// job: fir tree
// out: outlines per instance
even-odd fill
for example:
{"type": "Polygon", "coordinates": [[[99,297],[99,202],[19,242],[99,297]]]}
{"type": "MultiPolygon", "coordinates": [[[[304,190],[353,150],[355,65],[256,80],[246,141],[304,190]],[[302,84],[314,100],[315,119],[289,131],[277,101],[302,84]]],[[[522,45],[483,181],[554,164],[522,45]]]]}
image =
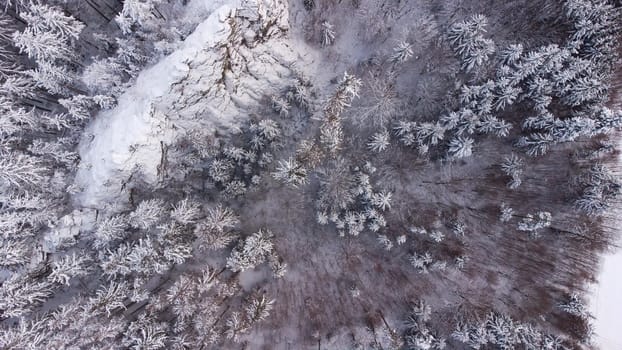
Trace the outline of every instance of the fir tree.
{"type": "Polygon", "coordinates": [[[460,158],[468,157],[472,155],[472,149],[474,141],[470,138],[458,137],[450,141],[449,146],[448,153],[451,157],[460,158]]]}
{"type": "Polygon", "coordinates": [[[321,42],[322,46],[329,46],[333,44],[335,40],[336,36],[335,30],[333,25],[327,21],[323,21],[321,25],[321,42]]]}
{"type": "Polygon", "coordinates": [[[452,25],[449,31],[448,38],[455,52],[459,55],[462,60],[462,66],[466,71],[470,71],[488,61],[490,55],[494,52],[495,48],[494,43],[489,39],[484,38],[483,33],[486,33],[487,19],[484,15],[475,15],[469,19],[452,25]]]}

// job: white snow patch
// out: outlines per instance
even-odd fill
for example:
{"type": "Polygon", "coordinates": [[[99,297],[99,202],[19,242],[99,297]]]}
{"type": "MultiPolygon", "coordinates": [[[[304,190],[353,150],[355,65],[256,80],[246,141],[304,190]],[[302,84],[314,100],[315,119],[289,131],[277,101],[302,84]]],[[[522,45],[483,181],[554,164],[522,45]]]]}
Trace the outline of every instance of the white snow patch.
{"type": "MultiPolygon", "coordinates": [[[[614,242],[615,252],[605,255],[601,259],[601,265],[597,283],[590,286],[590,291],[588,303],[589,310],[594,319],[593,323],[595,335],[595,342],[598,347],[604,350],[615,349],[622,349],[622,332],[620,332],[622,321],[622,304],[619,299],[622,295],[622,250],[620,246],[622,242],[622,237],[618,237],[618,239],[614,242]]],[[[613,212],[613,217],[620,217],[622,214],[618,209],[613,212]]],[[[622,162],[622,156],[618,156],[618,162],[622,162]]],[[[616,223],[612,224],[615,228],[616,223]]]]}
{"type": "Polygon", "coordinates": [[[250,291],[262,282],[266,280],[270,275],[270,270],[263,268],[257,268],[255,269],[251,269],[244,271],[239,274],[238,279],[240,285],[246,292],[250,291]]]}
{"type": "Polygon", "coordinates": [[[622,349],[622,332],[620,332],[622,321],[622,304],[619,300],[622,295],[622,250],[619,250],[613,254],[604,256],[598,283],[591,286],[591,298],[589,302],[589,308],[594,318],[595,342],[601,349],[622,349]]]}

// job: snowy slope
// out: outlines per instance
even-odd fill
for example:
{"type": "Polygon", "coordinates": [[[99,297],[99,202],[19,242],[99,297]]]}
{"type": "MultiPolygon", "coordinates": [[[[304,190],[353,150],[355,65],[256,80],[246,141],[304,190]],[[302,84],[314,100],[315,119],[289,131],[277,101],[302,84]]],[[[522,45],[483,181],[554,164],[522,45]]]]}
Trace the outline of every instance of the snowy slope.
{"type": "MultiPolygon", "coordinates": [[[[595,342],[602,350],[617,349],[622,349],[622,332],[620,332],[622,325],[622,303],[618,300],[622,294],[622,249],[620,249],[622,241],[619,237],[614,245],[615,251],[601,257],[601,263],[599,276],[596,284],[590,286],[590,293],[588,303],[589,310],[594,319],[593,323],[595,335],[595,342]]],[[[619,210],[614,210],[613,217],[620,217],[622,214],[619,210]]],[[[622,163],[622,157],[618,157],[618,161],[622,163]]],[[[617,223],[613,223],[613,227],[617,227],[617,223]]]]}
{"type": "MultiPolygon", "coordinates": [[[[126,202],[128,194],[123,192],[123,184],[134,173],[148,183],[153,184],[158,181],[158,169],[162,155],[162,145],[168,145],[185,132],[199,129],[203,132],[212,132],[218,129],[236,130],[240,122],[248,118],[248,111],[256,107],[264,96],[269,96],[282,88],[291,73],[290,67],[302,58],[295,50],[296,45],[288,45],[287,38],[275,36],[271,41],[252,46],[237,47],[233,50],[223,48],[232,44],[232,29],[231,20],[239,5],[237,1],[228,1],[213,11],[180,46],[178,50],[142,72],[133,86],[122,95],[114,109],[100,112],[88,129],[80,146],[81,166],[76,178],[76,185],[83,191],[76,196],[76,202],[84,207],[100,208],[113,203],[117,205],[126,202]],[[222,55],[232,55],[231,69],[227,70],[222,55]]],[[[275,22],[278,30],[287,27],[287,8],[278,1],[270,1],[269,13],[262,13],[262,18],[279,17],[275,22]]],[[[253,36],[254,22],[245,19],[248,29],[244,33],[246,41],[253,36]]],[[[211,6],[199,0],[195,0],[192,6],[211,6]]]]}
{"type": "Polygon", "coordinates": [[[613,253],[603,256],[600,272],[597,283],[591,286],[590,291],[589,309],[594,319],[595,342],[602,350],[617,349],[622,349],[622,332],[620,332],[622,312],[622,305],[619,301],[620,296],[622,296],[622,250],[618,249],[613,253]]]}
{"type": "Polygon", "coordinates": [[[618,301],[622,293],[622,250],[616,253],[605,257],[600,276],[598,285],[594,286],[594,293],[590,308],[595,318],[594,324],[596,335],[596,342],[603,350],[612,349],[622,349],[622,334],[620,331],[621,326],[622,304],[618,301]]]}
{"type": "Polygon", "coordinates": [[[157,179],[157,166],[161,156],[160,141],[169,142],[174,138],[175,133],[166,117],[158,106],[158,102],[171,92],[171,87],[185,77],[189,71],[188,61],[196,57],[199,50],[210,47],[227,36],[229,28],[223,24],[222,20],[233,11],[229,5],[224,5],[219,8],[190,35],[180,49],[140,74],[134,86],[127,90],[119,99],[118,104],[114,109],[101,112],[86,132],[94,137],[90,141],[86,140],[81,146],[80,152],[83,165],[77,176],[78,183],[84,190],[80,196],[80,202],[85,206],[93,206],[111,196],[119,189],[111,188],[109,181],[114,178],[127,177],[135,167],[139,166],[149,183],[157,179]]]}

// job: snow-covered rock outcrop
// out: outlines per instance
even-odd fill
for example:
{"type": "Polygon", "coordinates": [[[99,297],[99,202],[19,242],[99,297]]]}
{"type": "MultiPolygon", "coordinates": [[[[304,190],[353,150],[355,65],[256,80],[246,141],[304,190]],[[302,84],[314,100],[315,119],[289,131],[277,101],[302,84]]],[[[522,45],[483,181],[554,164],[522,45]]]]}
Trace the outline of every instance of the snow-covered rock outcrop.
{"type": "Polygon", "coordinates": [[[220,129],[235,130],[242,120],[246,120],[249,111],[260,103],[260,99],[279,90],[290,75],[290,67],[301,58],[287,42],[288,8],[283,0],[252,0],[243,2],[229,1],[219,7],[180,45],[179,49],[141,73],[133,86],[120,97],[116,108],[99,113],[88,129],[80,147],[81,165],[75,183],[81,192],[76,197],[79,204],[86,207],[96,207],[127,198],[123,184],[133,173],[140,174],[147,183],[155,184],[158,180],[163,145],[167,145],[186,132],[199,129],[205,134],[220,129]]]}

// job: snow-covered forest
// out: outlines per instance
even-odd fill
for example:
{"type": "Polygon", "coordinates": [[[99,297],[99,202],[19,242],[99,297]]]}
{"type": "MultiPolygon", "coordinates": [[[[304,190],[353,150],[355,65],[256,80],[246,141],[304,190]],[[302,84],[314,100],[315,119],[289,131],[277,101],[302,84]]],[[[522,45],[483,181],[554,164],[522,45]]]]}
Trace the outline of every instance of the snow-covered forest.
{"type": "Polygon", "coordinates": [[[620,131],[622,124],[620,52],[622,2],[609,0],[0,0],[0,349],[395,349],[430,350],[455,349],[610,349],[597,339],[601,335],[590,306],[603,255],[615,251],[620,234],[620,131]]]}

